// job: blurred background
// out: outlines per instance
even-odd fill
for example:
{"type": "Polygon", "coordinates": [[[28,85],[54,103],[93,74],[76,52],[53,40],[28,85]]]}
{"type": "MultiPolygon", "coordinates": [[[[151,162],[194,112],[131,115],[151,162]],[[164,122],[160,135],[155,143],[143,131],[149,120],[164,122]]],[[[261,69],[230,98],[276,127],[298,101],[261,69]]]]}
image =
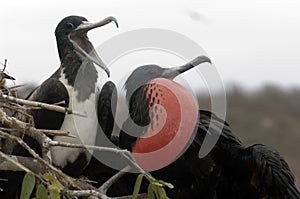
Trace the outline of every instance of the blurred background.
{"type": "MultiPolygon", "coordinates": [[[[66,16],[74,14],[84,16],[91,21],[96,21],[111,15],[118,19],[121,28],[117,29],[111,25],[89,33],[89,37],[95,47],[116,35],[129,31],[141,28],[161,28],[175,31],[191,39],[200,45],[212,60],[224,82],[227,98],[227,119],[234,133],[238,135],[245,145],[260,143],[267,145],[278,151],[289,163],[297,178],[296,184],[300,187],[300,93],[300,58],[299,54],[300,38],[300,0],[255,0],[249,1],[229,0],[225,1],[209,0],[189,0],[185,1],[173,0],[157,1],[159,0],[143,1],[134,0],[122,1],[112,0],[108,1],[74,0],[41,2],[36,0],[13,0],[1,2],[0,22],[1,26],[0,37],[0,63],[7,59],[7,71],[18,80],[11,84],[27,84],[21,95],[27,92],[47,78],[58,68],[59,64],[54,33],[55,28],[59,21],[66,16]]],[[[206,94],[199,93],[200,105],[205,108],[209,108],[210,101],[206,94]]],[[[147,57],[147,63],[151,60],[155,63],[161,63],[156,57],[147,57]]],[[[120,69],[119,73],[127,72],[125,67],[120,69]]],[[[164,64],[176,62],[167,60],[164,64]]],[[[101,48],[98,52],[101,58],[101,48]]]]}

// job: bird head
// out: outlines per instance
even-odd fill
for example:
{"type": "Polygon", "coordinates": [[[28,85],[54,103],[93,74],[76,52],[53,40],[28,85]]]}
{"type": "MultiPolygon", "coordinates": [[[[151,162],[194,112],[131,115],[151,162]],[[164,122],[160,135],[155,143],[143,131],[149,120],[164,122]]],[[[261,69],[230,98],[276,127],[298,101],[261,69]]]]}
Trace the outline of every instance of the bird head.
{"type": "Polygon", "coordinates": [[[105,25],[113,22],[118,26],[117,20],[113,17],[108,17],[98,22],[94,23],[89,22],[86,18],[79,16],[68,16],[61,21],[56,28],[55,33],[57,40],[59,55],[62,60],[67,50],[69,50],[69,46],[85,59],[87,59],[99,66],[109,75],[109,70],[98,55],[92,44],[89,40],[87,36],[88,31],[105,25]]]}
{"type": "Polygon", "coordinates": [[[137,68],[133,71],[127,79],[125,83],[124,87],[126,91],[126,98],[129,103],[130,98],[134,92],[138,90],[139,88],[144,86],[152,80],[156,78],[165,78],[171,80],[172,80],[177,76],[189,70],[202,63],[211,63],[211,60],[206,56],[198,56],[198,57],[187,63],[183,65],[175,67],[168,68],[164,68],[157,65],[144,65],[137,68]]]}

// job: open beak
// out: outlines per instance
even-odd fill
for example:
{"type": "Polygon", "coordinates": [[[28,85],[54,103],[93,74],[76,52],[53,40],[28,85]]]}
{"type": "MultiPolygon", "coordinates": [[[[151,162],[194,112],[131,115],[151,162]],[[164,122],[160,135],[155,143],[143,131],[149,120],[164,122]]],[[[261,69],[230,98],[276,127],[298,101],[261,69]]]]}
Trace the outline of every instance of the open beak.
{"type": "Polygon", "coordinates": [[[107,73],[108,77],[110,76],[110,71],[101,59],[97,53],[91,42],[89,40],[87,36],[87,32],[90,30],[103,26],[110,23],[110,22],[114,22],[118,28],[118,23],[116,19],[115,18],[110,16],[110,17],[105,18],[105,19],[95,23],[85,22],[81,24],[74,30],[69,34],[69,38],[70,40],[73,44],[76,50],[82,55],[91,61],[99,66],[107,73]]]}
{"type": "Polygon", "coordinates": [[[165,68],[165,70],[162,75],[165,78],[172,79],[176,77],[176,76],[189,70],[193,68],[198,65],[206,62],[211,64],[211,60],[206,56],[199,56],[184,65],[171,68],[165,68]]]}

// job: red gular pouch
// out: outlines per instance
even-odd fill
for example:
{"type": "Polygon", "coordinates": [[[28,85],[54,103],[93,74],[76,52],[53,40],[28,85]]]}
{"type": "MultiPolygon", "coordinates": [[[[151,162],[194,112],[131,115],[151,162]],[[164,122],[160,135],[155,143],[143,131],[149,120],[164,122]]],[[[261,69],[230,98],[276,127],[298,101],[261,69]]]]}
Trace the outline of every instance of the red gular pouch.
{"type": "Polygon", "coordinates": [[[189,90],[177,83],[169,79],[163,78],[156,78],[151,81],[147,87],[147,91],[146,92],[149,103],[149,111],[150,123],[147,129],[142,136],[138,138],[132,150],[134,156],[138,164],[146,171],[152,171],[160,169],[170,164],[174,161],[184,152],[183,150],[187,148],[186,146],[193,135],[197,123],[198,113],[198,104],[195,98],[189,90]]]}

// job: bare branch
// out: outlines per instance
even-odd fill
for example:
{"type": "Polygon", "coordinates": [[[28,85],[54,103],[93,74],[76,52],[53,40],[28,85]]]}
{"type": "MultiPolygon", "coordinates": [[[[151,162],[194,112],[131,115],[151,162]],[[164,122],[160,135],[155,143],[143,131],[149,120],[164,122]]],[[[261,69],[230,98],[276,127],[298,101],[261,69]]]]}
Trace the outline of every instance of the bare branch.
{"type": "MultiPolygon", "coordinates": [[[[17,168],[21,169],[21,170],[26,172],[30,172],[35,173],[31,171],[27,168],[18,162],[16,161],[11,157],[7,155],[0,151],[0,159],[1,157],[5,159],[10,163],[11,163],[17,167],[17,168]]],[[[4,166],[2,165],[7,166],[9,166],[2,163],[4,162],[2,161],[1,160],[0,167],[1,165],[4,166]]]]}
{"type": "Polygon", "coordinates": [[[19,84],[21,85],[16,85],[8,88],[8,89],[13,90],[17,89],[18,88],[26,86],[26,84],[19,84]]]}
{"type": "MultiPolygon", "coordinates": [[[[0,122],[1,126],[6,127],[13,129],[15,129],[19,132],[27,135],[33,138],[42,146],[44,142],[51,139],[47,137],[47,136],[28,124],[17,119],[12,117],[9,117],[1,108],[0,111],[0,118],[1,118],[0,122]]],[[[42,151],[42,155],[44,159],[49,161],[50,163],[49,156],[49,151],[50,150],[46,149],[42,151]]]]}
{"type": "Polygon", "coordinates": [[[133,156],[132,156],[131,152],[127,150],[114,148],[108,147],[94,146],[78,144],[73,144],[71,143],[54,141],[50,139],[49,139],[45,142],[44,143],[44,147],[48,147],[50,146],[54,147],[56,146],[74,148],[84,148],[94,150],[110,152],[117,154],[120,154],[134,166],[140,173],[147,174],[135,161],[133,156]]]}
{"type": "Polygon", "coordinates": [[[111,199],[111,198],[102,193],[95,190],[66,190],[64,194],[68,195],[66,196],[77,197],[89,197],[89,199],[95,198],[106,199],[111,199]]]}
{"type": "MultiPolygon", "coordinates": [[[[110,199],[132,199],[133,196],[131,194],[130,196],[125,196],[117,197],[113,197],[110,199]]],[[[148,199],[147,194],[145,193],[141,193],[143,194],[138,194],[137,199],[148,199]]]]}
{"type": "Polygon", "coordinates": [[[33,101],[16,98],[8,95],[2,94],[1,93],[0,98],[13,102],[25,105],[37,107],[44,109],[52,110],[53,111],[64,113],[71,114],[79,116],[86,117],[86,114],[74,111],[73,111],[70,109],[55,105],[53,105],[45,103],[33,101]]]}
{"type": "Polygon", "coordinates": [[[53,130],[41,129],[37,129],[37,130],[42,132],[43,133],[48,134],[46,135],[57,136],[65,136],[74,138],[76,137],[72,135],[71,136],[69,131],[61,130],[53,130]]]}
{"type": "MultiPolygon", "coordinates": [[[[69,196],[76,197],[88,197],[88,199],[93,199],[97,198],[104,199],[132,199],[132,195],[128,196],[114,197],[109,197],[106,195],[97,191],[93,190],[75,190],[68,190],[64,192],[66,193],[65,194],[69,196]]],[[[147,194],[143,193],[145,194],[138,194],[137,199],[148,199],[147,194]]]]}
{"type": "MultiPolygon", "coordinates": [[[[45,171],[45,166],[43,165],[35,159],[30,157],[25,157],[10,155],[6,155],[10,158],[19,164],[20,164],[27,168],[34,173],[44,173],[45,171]]],[[[13,164],[5,158],[4,157],[0,157],[0,171],[24,171],[24,169],[22,169],[18,166],[15,165],[17,164],[13,164]]]]}
{"type": "Polygon", "coordinates": [[[103,193],[106,194],[107,190],[116,182],[122,177],[123,177],[130,168],[130,166],[126,166],[126,167],[114,175],[104,183],[101,186],[98,190],[103,193]]]}

